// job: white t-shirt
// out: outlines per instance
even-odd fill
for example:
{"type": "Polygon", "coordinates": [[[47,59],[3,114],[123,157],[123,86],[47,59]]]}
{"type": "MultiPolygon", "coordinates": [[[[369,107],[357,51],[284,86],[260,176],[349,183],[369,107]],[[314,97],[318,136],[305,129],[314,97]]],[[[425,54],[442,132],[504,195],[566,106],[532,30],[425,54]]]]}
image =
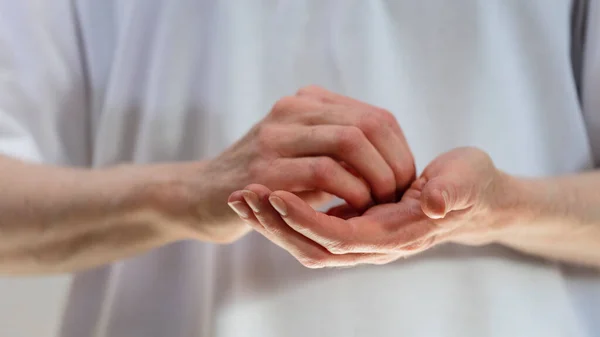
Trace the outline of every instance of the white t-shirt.
{"type": "MultiPolygon", "coordinates": [[[[600,160],[600,100],[587,94],[581,109],[572,62],[572,1],[524,0],[303,0],[163,0],[18,0],[0,0],[0,152],[25,159],[69,165],[100,167],[126,161],[142,163],[211,158],[234,142],[267,113],[275,100],[311,83],[388,109],[396,115],[413,150],[419,170],[440,153],[458,146],[476,145],[489,153],[499,168],[516,175],[541,176],[576,172],[593,167],[594,151],[600,160]]],[[[110,266],[78,274],[73,283],[60,337],[307,337],[376,336],[380,337],[491,336],[600,336],[600,274],[523,255],[500,246],[474,247],[443,245],[418,256],[383,266],[320,270],[305,269],[283,250],[254,233],[229,246],[183,241],[110,266]]],[[[584,94],[600,86],[600,50],[595,40],[589,43],[582,82],[584,94]]],[[[597,36],[596,3],[590,4],[587,37],[597,36]]]]}

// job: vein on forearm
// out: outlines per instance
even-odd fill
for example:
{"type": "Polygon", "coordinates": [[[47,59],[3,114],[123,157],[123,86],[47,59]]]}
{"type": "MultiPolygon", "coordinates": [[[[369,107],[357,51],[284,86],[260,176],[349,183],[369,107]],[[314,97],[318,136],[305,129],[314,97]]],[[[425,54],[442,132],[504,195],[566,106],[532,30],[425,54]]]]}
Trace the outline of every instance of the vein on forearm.
{"type": "Polygon", "coordinates": [[[600,267],[600,171],[594,171],[573,175],[540,179],[521,179],[519,185],[519,202],[523,216],[517,217],[517,223],[508,230],[502,242],[507,245],[526,252],[562,261],[591,265],[600,267]]]}
{"type": "Polygon", "coordinates": [[[25,163],[0,156],[0,272],[23,272],[68,271],[111,261],[118,257],[129,255],[147,247],[155,246],[164,238],[155,224],[166,219],[160,219],[161,215],[132,197],[136,184],[129,183],[137,178],[116,170],[90,170],[54,167],[25,163]]]}

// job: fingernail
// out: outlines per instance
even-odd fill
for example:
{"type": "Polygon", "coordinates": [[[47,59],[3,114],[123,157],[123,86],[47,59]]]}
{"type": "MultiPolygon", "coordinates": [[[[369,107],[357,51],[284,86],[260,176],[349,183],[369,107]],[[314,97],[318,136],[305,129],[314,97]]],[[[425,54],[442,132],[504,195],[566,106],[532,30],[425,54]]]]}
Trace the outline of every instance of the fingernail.
{"type": "Polygon", "coordinates": [[[234,201],[236,202],[232,202],[228,203],[228,204],[233,211],[240,217],[244,219],[248,219],[249,218],[252,211],[250,210],[246,204],[240,201],[234,201]]]}
{"type": "Polygon", "coordinates": [[[276,196],[269,196],[269,201],[272,206],[280,215],[284,217],[288,215],[287,211],[287,207],[284,201],[280,198],[276,196]]]}
{"type": "Polygon", "coordinates": [[[253,211],[256,213],[260,212],[260,205],[258,197],[254,192],[246,190],[242,190],[242,195],[245,200],[253,211]]]}

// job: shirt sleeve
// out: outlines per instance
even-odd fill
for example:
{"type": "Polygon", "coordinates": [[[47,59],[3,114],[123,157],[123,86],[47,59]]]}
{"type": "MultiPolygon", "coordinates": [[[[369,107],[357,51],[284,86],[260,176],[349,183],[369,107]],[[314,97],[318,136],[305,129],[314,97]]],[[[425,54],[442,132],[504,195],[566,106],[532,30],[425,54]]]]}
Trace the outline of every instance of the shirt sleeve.
{"type": "Polygon", "coordinates": [[[584,37],[582,40],[583,46],[582,51],[583,61],[580,90],[581,96],[581,101],[584,117],[590,141],[591,148],[595,159],[596,166],[600,166],[600,2],[596,1],[587,1],[587,12],[584,37]]]}
{"type": "Polygon", "coordinates": [[[89,140],[87,108],[88,94],[83,57],[76,13],[70,0],[0,0],[0,153],[6,155],[30,161],[80,166],[87,165],[89,156],[89,140]]]}

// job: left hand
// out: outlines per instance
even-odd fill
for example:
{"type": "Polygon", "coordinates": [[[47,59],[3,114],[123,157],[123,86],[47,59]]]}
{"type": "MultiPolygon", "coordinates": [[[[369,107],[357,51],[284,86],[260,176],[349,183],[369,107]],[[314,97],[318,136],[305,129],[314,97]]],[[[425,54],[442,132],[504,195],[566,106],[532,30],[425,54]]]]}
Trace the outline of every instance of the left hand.
{"type": "Polygon", "coordinates": [[[472,245],[486,244],[495,241],[496,235],[509,225],[512,195],[511,180],[509,176],[499,171],[485,152],[474,148],[457,148],[438,157],[428,165],[422,174],[405,193],[400,202],[374,206],[361,215],[355,214],[348,205],[339,206],[326,213],[317,212],[308,204],[294,194],[284,191],[273,192],[262,185],[248,185],[245,190],[231,195],[229,202],[238,201],[246,202],[254,212],[245,221],[258,232],[289,252],[305,266],[313,268],[344,266],[363,264],[382,264],[423,251],[439,243],[449,241],[472,245]]]}

